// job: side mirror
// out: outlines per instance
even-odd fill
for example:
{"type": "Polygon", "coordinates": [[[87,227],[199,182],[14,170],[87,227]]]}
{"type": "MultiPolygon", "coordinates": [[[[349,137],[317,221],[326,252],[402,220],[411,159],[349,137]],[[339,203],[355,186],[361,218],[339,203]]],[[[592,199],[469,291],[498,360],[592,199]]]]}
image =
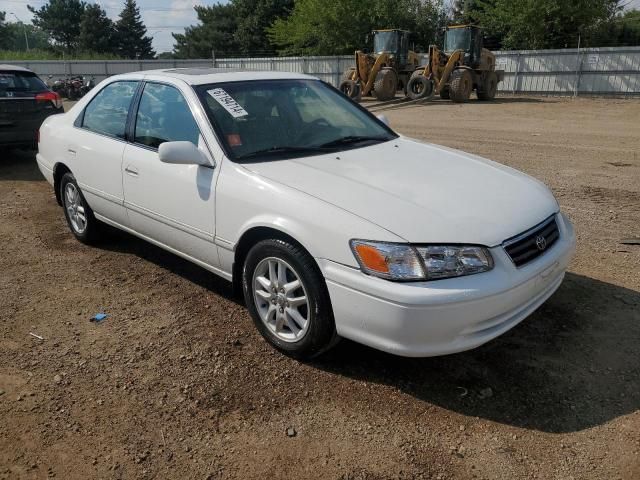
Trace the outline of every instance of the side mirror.
{"type": "Polygon", "coordinates": [[[159,147],[158,151],[160,162],[171,164],[192,165],[213,166],[208,157],[191,142],[187,141],[173,141],[162,143],[159,147]]]}
{"type": "Polygon", "coordinates": [[[390,126],[388,118],[383,114],[381,114],[376,116],[378,120],[379,120],[387,126],[390,126]]]}

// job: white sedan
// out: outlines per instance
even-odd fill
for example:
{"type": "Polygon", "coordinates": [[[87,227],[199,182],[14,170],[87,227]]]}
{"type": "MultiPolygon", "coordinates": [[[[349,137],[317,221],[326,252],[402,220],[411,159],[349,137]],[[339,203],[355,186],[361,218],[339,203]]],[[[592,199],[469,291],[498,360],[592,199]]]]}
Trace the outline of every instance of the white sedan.
{"type": "Polygon", "coordinates": [[[102,82],[65,114],[49,117],[41,127],[37,160],[40,170],[54,188],[72,233],[82,242],[96,241],[102,222],[120,228],[199,265],[241,287],[255,325],[267,341],[289,355],[307,359],[325,351],[342,337],[402,356],[431,356],[472,349],[506,332],[529,315],[559,288],[576,244],[573,227],[543,183],[510,168],[476,156],[406,138],[325,83],[309,76],[285,73],[232,72],[200,69],[176,69],[117,75],[102,82]]]}

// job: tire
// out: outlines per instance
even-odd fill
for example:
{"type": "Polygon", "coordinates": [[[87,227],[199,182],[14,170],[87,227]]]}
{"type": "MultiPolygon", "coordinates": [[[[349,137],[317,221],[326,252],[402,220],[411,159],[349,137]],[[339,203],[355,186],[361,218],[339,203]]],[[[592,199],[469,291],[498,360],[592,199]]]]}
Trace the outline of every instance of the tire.
{"type": "Polygon", "coordinates": [[[242,280],[245,302],[257,329],[270,344],[280,351],[292,357],[302,359],[311,359],[323,353],[334,345],[338,339],[329,296],[325,281],[313,258],[301,248],[284,240],[269,239],[258,242],[249,252],[243,265],[242,280]],[[282,286],[291,285],[297,279],[300,285],[287,291],[282,286]],[[294,305],[292,299],[296,299],[300,304],[294,305]]]}
{"type": "Polygon", "coordinates": [[[432,81],[419,72],[415,72],[411,77],[407,85],[406,94],[410,99],[414,100],[432,98],[434,93],[434,85],[432,81]]]}
{"type": "Polygon", "coordinates": [[[361,101],[361,89],[359,84],[352,80],[343,80],[339,86],[339,90],[353,100],[357,102],[361,101]]]}
{"type": "Polygon", "coordinates": [[[473,78],[469,70],[465,69],[457,69],[452,72],[449,87],[450,97],[453,102],[458,103],[463,103],[469,100],[473,87],[473,78]]]}
{"type": "Polygon", "coordinates": [[[395,97],[397,89],[398,81],[396,73],[390,69],[382,69],[377,73],[373,88],[373,94],[379,101],[387,101],[392,99],[395,97]]]}
{"type": "Polygon", "coordinates": [[[478,89],[477,94],[478,100],[485,101],[489,101],[494,99],[496,95],[497,90],[498,78],[496,72],[489,72],[486,76],[483,87],[482,89],[478,89]]]}
{"type": "Polygon", "coordinates": [[[448,87],[444,87],[441,91],[440,94],[440,98],[444,100],[449,100],[450,98],[450,92],[448,87]]]}
{"type": "Polygon", "coordinates": [[[71,173],[66,173],[62,178],[60,184],[60,196],[66,220],[71,231],[80,242],[87,244],[92,244],[97,237],[98,223],[91,209],[87,203],[74,177],[71,173]],[[81,218],[84,217],[84,222],[81,218]]]}

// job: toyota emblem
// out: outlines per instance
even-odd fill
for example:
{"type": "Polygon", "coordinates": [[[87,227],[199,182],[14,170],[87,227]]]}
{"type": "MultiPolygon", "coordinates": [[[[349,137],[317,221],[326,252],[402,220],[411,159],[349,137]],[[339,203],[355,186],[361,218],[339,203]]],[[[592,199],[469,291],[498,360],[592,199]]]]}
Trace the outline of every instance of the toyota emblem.
{"type": "Polygon", "coordinates": [[[537,236],[535,242],[536,240],[536,245],[538,249],[538,250],[543,251],[545,250],[547,246],[547,242],[545,237],[543,236],[537,236]]]}

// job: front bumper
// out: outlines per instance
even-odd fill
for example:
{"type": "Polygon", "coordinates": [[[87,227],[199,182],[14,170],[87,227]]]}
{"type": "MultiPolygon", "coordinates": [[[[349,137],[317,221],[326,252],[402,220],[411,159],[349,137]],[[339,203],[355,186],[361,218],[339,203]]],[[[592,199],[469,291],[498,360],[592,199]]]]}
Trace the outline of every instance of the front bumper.
{"type": "Polygon", "coordinates": [[[477,347],[508,331],[532,313],[554,293],[560,285],[575,249],[575,235],[572,225],[563,214],[558,214],[560,238],[549,250],[535,260],[517,269],[501,246],[490,248],[496,265],[492,271],[470,276],[429,282],[395,283],[369,276],[356,269],[325,260],[319,262],[327,282],[339,335],[384,351],[403,356],[418,357],[442,355],[459,352],[477,347]]]}

